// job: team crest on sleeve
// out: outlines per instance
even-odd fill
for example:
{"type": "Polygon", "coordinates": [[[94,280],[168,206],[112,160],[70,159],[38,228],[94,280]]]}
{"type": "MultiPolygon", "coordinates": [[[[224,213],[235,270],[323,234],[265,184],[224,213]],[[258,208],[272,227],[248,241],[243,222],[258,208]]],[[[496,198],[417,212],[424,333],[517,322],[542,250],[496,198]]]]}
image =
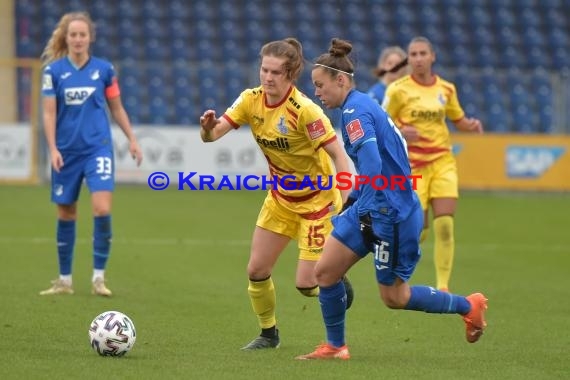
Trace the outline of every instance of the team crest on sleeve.
{"type": "Polygon", "coordinates": [[[52,76],[49,74],[45,74],[43,75],[42,86],[42,90],[52,90],[53,88],[52,76]]]}
{"type": "Polygon", "coordinates": [[[324,125],[322,119],[317,119],[317,120],[311,123],[306,126],[310,137],[313,141],[314,140],[326,134],[326,130],[324,125]]]}
{"type": "Polygon", "coordinates": [[[364,136],[364,132],[360,122],[359,119],[355,119],[350,122],[350,123],[345,126],[350,143],[354,143],[355,142],[359,139],[364,136]]]}

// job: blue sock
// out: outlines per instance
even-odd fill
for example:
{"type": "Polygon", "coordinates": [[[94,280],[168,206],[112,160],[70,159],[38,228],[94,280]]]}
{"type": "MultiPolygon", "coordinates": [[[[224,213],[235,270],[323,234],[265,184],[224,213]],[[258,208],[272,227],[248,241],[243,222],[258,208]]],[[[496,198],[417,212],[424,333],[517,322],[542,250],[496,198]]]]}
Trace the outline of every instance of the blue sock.
{"type": "Polygon", "coordinates": [[[344,284],[341,280],[340,282],[330,287],[320,287],[319,300],[326,329],[328,343],[336,347],[342,347],[345,343],[344,334],[345,336],[346,292],[344,284]]]}
{"type": "Polygon", "coordinates": [[[109,256],[111,241],[111,215],[102,216],[94,217],[93,247],[94,269],[104,270],[109,256]]]}
{"type": "Polygon", "coordinates": [[[59,271],[60,275],[71,275],[72,271],[73,254],[76,235],[76,223],[73,219],[69,221],[65,220],[57,220],[57,248],[59,263],[59,271]]]}
{"type": "Polygon", "coordinates": [[[471,307],[469,302],[465,297],[445,292],[442,292],[431,287],[425,286],[412,286],[410,299],[408,303],[405,307],[406,310],[411,310],[424,311],[428,313],[465,314],[469,312],[471,307]]]}

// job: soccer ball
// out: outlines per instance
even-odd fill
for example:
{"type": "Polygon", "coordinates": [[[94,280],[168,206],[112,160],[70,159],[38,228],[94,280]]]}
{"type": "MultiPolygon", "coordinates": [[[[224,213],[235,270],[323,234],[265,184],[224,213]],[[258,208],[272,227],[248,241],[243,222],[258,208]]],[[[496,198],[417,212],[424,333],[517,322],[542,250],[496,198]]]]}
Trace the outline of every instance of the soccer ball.
{"type": "Polygon", "coordinates": [[[98,315],[92,322],[89,331],[89,336],[92,349],[102,356],[122,356],[132,349],[136,340],[136,332],[134,324],[130,318],[123,313],[116,311],[107,311],[98,315]]]}

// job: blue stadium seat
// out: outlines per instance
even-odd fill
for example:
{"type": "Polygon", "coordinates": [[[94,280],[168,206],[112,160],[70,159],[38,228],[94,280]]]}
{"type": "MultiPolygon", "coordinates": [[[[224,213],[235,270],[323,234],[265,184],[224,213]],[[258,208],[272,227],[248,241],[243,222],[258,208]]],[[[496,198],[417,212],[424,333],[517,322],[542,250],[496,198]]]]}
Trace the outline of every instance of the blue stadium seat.
{"type": "Polygon", "coordinates": [[[556,28],[551,31],[548,37],[549,41],[549,44],[552,49],[564,48],[568,48],[570,45],[570,37],[567,32],[566,32],[561,28],[556,28]]]}
{"type": "Polygon", "coordinates": [[[243,18],[243,21],[254,20],[265,20],[269,17],[270,18],[269,14],[266,14],[265,7],[261,5],[259,1],[246,1],[243,7],[243,14],[247,16],[247,20],[243,18]]]}
{"type": "Polygon", "coordinates": [[[108,60],[113,61],[120,56],[120,50],[118,44],[111,38],[103,36],[97,36],[92,48],[94,55],[108,60]]]}
{"type": "Polygon", "coordinates": [[[240,21],[228,20],[223,20],[219,26],[217,27],[219,31],[219,36],[222,41],[226,41],[231,40],[235,42],[243,41],[245,33],[244,29],[242,26],[240,21]]]}
{"type": "Polygon", "coordinates": [[[178,18],[171,18],[168,24],[168,33],[170,37],[187,39],[189,44],[193,41],[194,33],[193,24],[184,19],[178,18]]]}
{"type": "Polygon", "coordinates": [[[416,20],[416,16],[410,7],[405,4],[401,4],[401,3],[396,6],[394,13],[392,17],[393,22],[400,25],[409,25],[413,24],[416,20]]]}
{"type": "MultiPolygon", "coordinates": [[[[341,21],[342,16],[342,12],[340,8],[333,2],[323,2],[325,1],[319,3],[320,13],[325,16],[327,21],[320,24],[334,24],[341,21]]],[[[373,15],[372,19],[376,22],[373,23],[383,23],[388,18],[385,7],[384,7],[376,2],[372,2],[369,6],[371,11],[373,15]]]]}
{"type": "MultiPolygon", "coordinates": [[[[192,8],[190,13],[195,21],[204,20],[210,21],[218,19],[218,15],[214,6],[215,2],[209,1],[192,1],[192,8]]],[[[189,7],[191,5],[186,5],[189,7]]]]}
{"type": "Polygon", "coordinates": [[[167,23],[161,21],[161,20],[154,18],[150,18],[144,21],[143,28],[144,37],[147,39],[152,38],[165,38],[169,37],[169,31],[167,23]]]}
{"type": "Polygon", "coordinates": [[[547,67],[552,67],[552,62],[551,57],[547,50],[544,46],[542,47],[534,46],[528,49],[527,56],[527,63],[528,63],[527,67],[530,69],[534,68],[547,67]]]}
{"type": "Polygon", "coordinates": [[[438,9],[431,5],[423,2],[421,7],[418,12],[418,21],[422,23],[424,26],[429,25],[438,25],[442,22],[442,18],[441,14],[438,9]]]}
{"type": "Polygon", "coordinates": [[[89,11],[90,15],[95,22],[99,23],[103,21],[110,21],[114,17],[116,13],[115,6],[110,6],[110,3],[98,1],[94,1],[89,3],[90,7],[89,11]]]}
{"type": "Polygon", "coordinates": [[[465,33],[464,29],[461,25],[457,24],[453,24],[446,30],[448,45],[449,43],[452,47],[459,45],[468,45],[470,42],[470,38],[469,34],[465,33]]]}
{"type": "Polygon", "coordinates": [[[528,105],[530,102],[530,95],[527,89],[522,83],[518,83],[513,85],[509,90],[511,108],[515,108],[524,105],[528,105]]]}
{"type": "Polygon", "coordinates": [[[470,16],[472,20],[473,25],[474,25],[478,28],[482,27],[488,30],[491,26],[493,17],[491,13],[487,9],[486,7],[480,5],[475,2],[470,4],[470,10],[468,10],[470,16]]]}
{"type": "Polygon", "coordinates": [[[196,41],[198,42],[193,44],[195,45],[188,48],[196,50],[197,59],[200,61],[203,60],[208,61],[217,60],[221,60],[221,49],[218,48],[220,42],[213,40],[204,39],[196,41]]]}
{"type": "Polygon", "coordinates": [[[117,29],[117,33],[120,38],[133,38],[137,39],[142,38],[143,33],[142,26],[140,22],[130,18],[123,18],[118,22],[117,29]]]}
{"type": "Polygon", "coordinates": [[[296,16],[293,12],[293,8],[288,2],[282,2],[276,1],[274,2],[270,2],[267,6],[267,10],[268,14],[271,14],[272,21],[285,22],[290,22],[296,18],[296,16]]]}
{"type": "Polygon", "coordinates": [[[479,25],[473,30],[473,40],[477,45],[482,46],[492,46],[496,43],[496,39],[493,33],[488,29],[490,28],[479,25]]]}
{"type": "MultiPolygon", "coordinates": [[[[464,11],[463,13],[461,6],[452,6],[448,7],[443,7],[443,11],[445,15],[445,19],[448,20],[452,20],[453,23],[461,25],[466,25],[466,21],[467,17],[465,13],[464,11]]],[[[458,1],[462,1],[464,0],[460,0],[458,1]]]]}
{"type": "Polygon", "coordinates": [[[117,13],[119,22],[122,20],[127,20],[127,19],[132,21],[136,20],[140,21],[142,17],[142,7],[140,2],[117,1],[118,11],[117,13]]]}
{"type": "Polygon", "coordinates": [[[168,6],[167,2],[159,2],[155,0],[143,0],[142,9],[142,15],[145,20],[160,19],[164,19],[169,14],[168,10],[168,6]]]}
{"type": "Polygon", "coordinates": [[[192,15],[192,7],[186,1],[182,0],[170,0],[168,3],[168,14],[167,18],[172,21],[177,20],[181,20],[188,21],[192,15]]]}
{"type": "Polygon", "coordinates": [[[480,67],[496,67],[499,63],[499,59],[500,53],[498,52],[489,45],[480,44],[476,52],[475,64],[480,67]]]}
{"type": "Polygon", "coordinates": [[[138,41],[132,38],[124,37],[119,40],[119,43],[121,54],[122,55],[127,58],[138,60],[144,59],[145,53],[143,44],[138,43],[138,41]]]}
{"type": "Polygon", "coordinates": [[[543,47],[546,43],[546,39],[542,32],[538,28],[534,26],[529,26],[524,28],[523,37],[526,43],[532,47],[536,46],[537,47],[543,47]]]}
{"type": "Polygon", "coordinates": [[[194,41],[208,41],[213,38],[216,38],[218,34],[218,29],[217,25],[213,25],[209,20],[203,19],[198,19],[195,25],[195,32],[194,41]]]}
{"type": "Polygon", "coordinates": [[[451,50],[450,55],[455,63],[458,65],[467,66],[472,66],[474,62],[473,53],[470,49],[465,46],[461,45],[457,45],[450,49],[451,50]]]}
{"type": "Polygon", "coordinates": [[[170,55],[175,62],[182,61],[184,62],[189,61],[197,60],[198,56],[194,45],[191,39],[176,37],[172,39],[170,45],[170,55]]]}
{"type": "Polygon", "coordinates": [[[553,62],[553,68],[557,69],[558,70],[566,69],[570,68],[570,55],[568,51],[568,49],[562,48],[558,48],[554,51],[553,62]]]}
{"type": "Polygon", "coordinates": [[[510,132],[509,123],[509,118],[507,113],[504,107],[499,104],[492,104],[487,109],[485,113],[486,118],[486,122],[484,124],[484,128],[489,131],[500,133],[505,133],[510,132]]]}
{"type": "Polygon", "coordinates": [[[195,108],[195,102],[191,98],[187,97],[181,97],[177,98],[174,104],[174,122],[178,124],[193,125],[198,124],[199,120],[199,112],[201,113],[203,110],[195,108]]]}
{"type": "Polygon", "coordinates": [[[513,116],[513,123],[515,131],[522,133],[530,133],[537,132],[538,130],[536,123],[533,117],[533,114],[527,105],[522,104],[513,109],[512,108],[513,116]]]}
{"type": "Polygon", "coordinates": [[[305,20],[314,21],[320,19],[320,14],[318,8],[318,2],[302,1],[295,1],[292,5],[294,8],[294,13],[298,21],[305,20]]]}
{"type": "Polygon", "coordinates": [[[165,39],[158,37],[151,37],[147,38],[145,46],[145,60],[155,61],[160,60],[165,60],[170,58],[170,54],[169,39],[165,39]]]}
{"type": "Polygon", "coordinates": [[[520,67],[522,63],[526,61],[526,59],[520,50],[513,46],[505,46],[503,53],[500,57],[501,65],[502,67],[509,68],[520,67]]]}
{"type": "Polygon", "coordinates": [[[511,8],[504,6],[499,6],[496,8],[494,8],[494,14],[496,18],[496,23],[499,25],[509,27],[516,27],[516,18],[511,8]]]}
{"type": "Polygon", "coordinates": [[[542,24],[542,20],[541,13],[537,12],[536,10],[529,7],[519,7],[520,13],[518,19],[521,21],[524,28],[538,27],[542,24]]]}
{"type": "Polygon", "coordinates": [[[163,97],[159,96],[151,96],[149,104],[150,114],[150,124],[167,124],[171,119],[169,111],[170,106],[163,97]]]}
{"type": "Polygon", "coordinates": [[[224,66],[221,82],[225,85],[225,92],[231,103],[245,88],[254,87],[258,85],[258,81],[253,82],[249,80],[248,66],[237,61],[233,61],[224,66]]]}
{"type": "Polygon", "coordinates": [[[523,40],[520,36],[520,34],[515,28],[506,26],[500,26],[496,35],[496,40],[499,45],[504,48],[507,47],[514,47],[518,49],[523,44],[523,40]]]}

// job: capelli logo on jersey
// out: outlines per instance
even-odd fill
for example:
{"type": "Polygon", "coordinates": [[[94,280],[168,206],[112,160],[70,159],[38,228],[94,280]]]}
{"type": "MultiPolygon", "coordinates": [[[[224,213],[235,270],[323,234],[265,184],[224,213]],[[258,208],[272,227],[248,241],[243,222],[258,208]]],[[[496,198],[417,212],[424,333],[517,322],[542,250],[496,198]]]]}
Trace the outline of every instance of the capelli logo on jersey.
{"type": "Polygon", "coordinates": [[[96,87],[76,87],[74,88],[69,88],[65,89],[64,93],[65,97],[65,105],[79,105],[83,104],[96,89],[96,87]]]}
{"type": "Polygon", "coordinates": [[[273,140],[265,139],[258,135],[256,135],[256,140],[259,145],[266,148],[275,149],[281,151],[289,151],[290,147],[289,143],[287,138],[281,137],[277,138],[273,140]]]}
{"type": "Polygon", "coordinates": [[[425,120],[430,120],[428,121],[442,119],[445,117],[444,111],[441,110],[437,111],[414,110],[410,113],[412,117],[425,120]]]}

